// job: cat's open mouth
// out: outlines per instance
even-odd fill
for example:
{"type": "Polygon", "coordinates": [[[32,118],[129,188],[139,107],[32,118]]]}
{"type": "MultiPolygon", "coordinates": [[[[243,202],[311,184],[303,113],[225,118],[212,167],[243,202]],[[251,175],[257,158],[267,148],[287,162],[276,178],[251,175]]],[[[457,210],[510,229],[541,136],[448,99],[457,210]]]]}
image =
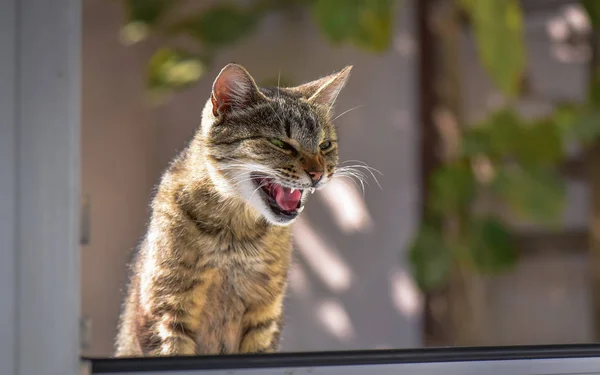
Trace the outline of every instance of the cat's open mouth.
{"type": "Polygon", "coordinates": [[[288,219],[294,219],[303,209],[302,202],[302,198],[304,191],[301,189],[294,189],[286,187],[276,183],[271,179],[265,176],[256,174],[252,176],[257,187],[261,192],[267,203],[276,215],[282,216],[288,219]]]}

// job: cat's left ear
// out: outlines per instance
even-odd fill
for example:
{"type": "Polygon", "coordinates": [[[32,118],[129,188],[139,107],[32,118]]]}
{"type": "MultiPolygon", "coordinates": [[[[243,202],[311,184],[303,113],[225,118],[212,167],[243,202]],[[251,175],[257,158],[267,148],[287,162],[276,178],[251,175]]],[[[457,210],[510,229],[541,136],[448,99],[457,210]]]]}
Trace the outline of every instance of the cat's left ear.
{"type": "Polygon", "coordinates": [[[339,94],[345,85],[349,77],[352,66],[348,66],[338,72],[330,75],[302,85],[295,88],[297,90],[312,103],[329,107],[333,106],[339,94]]]}
{"type": "Polygon", "coordinates": [[[240,65],[233,63],[229,63],[223,68],[213,83],[211,98],[213,115],[216,117],[233,111],[242,109],[260,100],[264,99],[264,95],[261,94],[254,80],[247,70],[240,65]]]}

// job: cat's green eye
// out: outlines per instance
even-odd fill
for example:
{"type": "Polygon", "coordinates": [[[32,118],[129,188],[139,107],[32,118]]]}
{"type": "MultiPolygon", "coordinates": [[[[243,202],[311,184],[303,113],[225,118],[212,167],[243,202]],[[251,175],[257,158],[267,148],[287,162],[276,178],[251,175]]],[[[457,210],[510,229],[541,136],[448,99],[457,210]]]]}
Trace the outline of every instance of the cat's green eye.
{"type": "Polygon", "coordinates": [[[332,143],[331,141],[327,141],[325,142],[324,142],[319,146],[322,151],[325,151],[331,148],[333,144],[332,143]]]}
{"type": "Polygon", "coordinates": [[[285,142],[275,138],[273,138],[269,140],[272,144],[279,148],[283,150],[287,153],[293,155],[297,155],[298,153],[296,149],[291,145],[285,142]]]}
{"type": "Polygon", "coordinates": [[[274,139],[270,139],[270,142],[276,146],[280,148],[285,149],[289,147],[290,146],[286,143],[278,139],[272,138],[274,139]]]}

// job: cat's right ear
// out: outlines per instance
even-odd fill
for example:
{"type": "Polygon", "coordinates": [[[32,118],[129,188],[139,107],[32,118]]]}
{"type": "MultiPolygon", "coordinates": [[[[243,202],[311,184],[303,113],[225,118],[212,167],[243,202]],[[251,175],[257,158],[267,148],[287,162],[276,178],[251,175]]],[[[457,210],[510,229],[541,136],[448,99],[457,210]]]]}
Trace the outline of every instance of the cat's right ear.
{"type": "Polygon", "coordinates": [[[352,69],[351,64],[338,72],[294,88],[292,89],[300,93],[312,103],[326,106],[330,108],[333,106],[340,92],[345,85],[352,69]]]}
{"type": "Polygon", "coordinates": [[[214,116],[218,117],[229,112],[242,109],[247,106],[263,98],[254,80],[247,70],[240,65],[233,63],[229,63],[223,68],[213,83],[211,96],[212,110],[214,116]]]}

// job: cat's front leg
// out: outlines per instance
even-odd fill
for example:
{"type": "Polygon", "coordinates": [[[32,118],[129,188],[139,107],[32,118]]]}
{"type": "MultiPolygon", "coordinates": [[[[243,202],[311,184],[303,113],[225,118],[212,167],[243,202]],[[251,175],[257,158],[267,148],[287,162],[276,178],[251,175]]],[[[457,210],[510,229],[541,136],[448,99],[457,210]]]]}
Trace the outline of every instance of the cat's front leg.
{"type": "Polygon", "coordinates": [[[153,322],[150,327],[144,347],[148,349],[149,355],[163,356],[192,355],[197,354],[197,337],[201,328],[201,318],[203,310],[206,305],[206,291],[209,285],[205,279],[195,278],[189,278],[185,282],[180,280],[177,284],[169,283],[169,288],[161,288],[161,285],[154,285],[154,297],[149,300],[149,322],[153,322]]]}
{"type": "Polygon", "coordinates": [[[172,335],[167,337],[163,339],[160,348],[160,352],[156,355],[163,356],[196,355],[196,345],[194,340],[189,337],[185,336],[176,335],[172,335]]]}
{"type": "Polygon", "coordinates": [[[151,356],[167,356],[190,355],[195,355],[197,350],[196,347],[195,332],[190,329],[189,316],[178,316],[167,312],[158,323],[154,325],[152,334],[154,342],[149,345],[151,348],[148,353],[151,356]]]}
{"type": "Polygon", "coordinates": [[[242,326],[242,334],[240,344],[240,353],[268,353],[277,352],[279,348],[280,333],[283,323],[282,303],[279,299],[269,304],[258,306],[248,309],[244,315],[242,326]]]}

